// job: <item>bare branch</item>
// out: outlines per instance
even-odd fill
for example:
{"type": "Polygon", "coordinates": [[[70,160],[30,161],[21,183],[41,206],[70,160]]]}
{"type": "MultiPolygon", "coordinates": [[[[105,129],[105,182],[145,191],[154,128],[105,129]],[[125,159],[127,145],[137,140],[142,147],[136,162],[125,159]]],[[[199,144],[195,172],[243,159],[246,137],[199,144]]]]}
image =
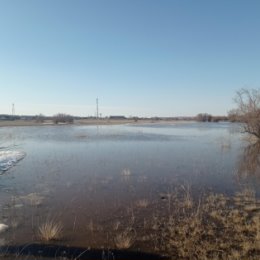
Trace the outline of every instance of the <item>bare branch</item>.
{"type": "Polygon", "coordinates": [[[237,109],[230,111],[229,116],[230,114],[230,119],[233,121],[238,121],[243,123],[244,125],[244,132],[246,132],[255,136],[260,139],[260,89],[242,89],[238,91],[237,90],[234,100],[237,106],[237,109]]]}

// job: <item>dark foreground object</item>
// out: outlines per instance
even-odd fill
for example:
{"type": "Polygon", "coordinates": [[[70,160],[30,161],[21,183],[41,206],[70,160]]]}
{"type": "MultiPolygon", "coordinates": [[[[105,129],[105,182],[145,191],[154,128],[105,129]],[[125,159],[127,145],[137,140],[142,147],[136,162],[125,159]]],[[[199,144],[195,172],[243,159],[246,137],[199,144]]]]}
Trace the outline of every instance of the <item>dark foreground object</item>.
{"type": "Polygon", "coordinates": [[[0,247],[0,256],[6,256],[7,258],[13,255],[19,257],[27,256],[26,259],[30,260],[29,256],[50,259],[56,259],[59,257],[64,257],[64,259],[87,260],[131,260],[138,259],[151,260],[168,259],[167,257],[148,253],[132,251],[125,250],[105,249],[91,249],[75,247],[71,247],[55,245],[47,244],[23,244],[25,245],[9,246],[4,246],[0,247]]]}

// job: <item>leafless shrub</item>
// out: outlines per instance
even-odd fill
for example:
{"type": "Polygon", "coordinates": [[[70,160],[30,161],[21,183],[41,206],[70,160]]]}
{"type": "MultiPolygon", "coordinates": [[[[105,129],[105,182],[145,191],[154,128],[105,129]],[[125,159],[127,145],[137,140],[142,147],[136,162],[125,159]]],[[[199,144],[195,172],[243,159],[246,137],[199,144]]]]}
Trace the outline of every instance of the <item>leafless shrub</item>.
{"type": "Polygon", "coordinates": [[[248,133],[255,136],[259,139],[260,139],[260,89],[242,89],[238,91],[237,90],[234,100],[237,106],[237,108],[232,110],[231,114],[234,119],[243,123],[243,126],[244,132],[248,133]]]}

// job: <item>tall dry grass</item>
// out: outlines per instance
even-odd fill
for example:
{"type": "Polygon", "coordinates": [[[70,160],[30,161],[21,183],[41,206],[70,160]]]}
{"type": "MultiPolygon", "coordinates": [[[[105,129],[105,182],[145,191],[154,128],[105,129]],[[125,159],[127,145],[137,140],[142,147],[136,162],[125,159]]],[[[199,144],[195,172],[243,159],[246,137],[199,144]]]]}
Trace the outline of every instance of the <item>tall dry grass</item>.
{"type": "Polygon", "coordinates": [[[205,260],[212,259],[216,260],[253,259],[260,259],[260,202],[256,197],[254,191],[248,189],[241,192],[232,197],[228,197],[222,194],[210,194],[201,198],[196,201],[192,197],[190,187],[180,187],[173,196],[171,196],[172,209],[169,215],[161,219],[157,227],[160,244],[159,249],[163,252],[173,257],[173,259],[194,259],[205,260]]]}
{"type": "Polygon", "coordinates": [[[38,230],[39,234],[39,238],[44,241],[58,240],[61,239],[62,235],[63,226],[62,226],[61,222],[56,221],[53,219],[47,219],[45,222],[40,225],[38,230]]]}

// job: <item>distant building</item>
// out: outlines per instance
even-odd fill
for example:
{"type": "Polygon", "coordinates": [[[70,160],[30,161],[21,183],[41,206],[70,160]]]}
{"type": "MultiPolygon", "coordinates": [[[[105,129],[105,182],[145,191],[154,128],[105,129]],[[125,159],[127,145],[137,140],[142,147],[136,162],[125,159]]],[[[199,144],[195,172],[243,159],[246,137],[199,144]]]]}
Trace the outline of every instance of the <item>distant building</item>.
{"type": "Polygon", "coordinates": [[[117,115],[119,116],[110,116],[109,119],[117,120],[121,120],[126,119],[126,117],[121,115],[117,115]]]}

